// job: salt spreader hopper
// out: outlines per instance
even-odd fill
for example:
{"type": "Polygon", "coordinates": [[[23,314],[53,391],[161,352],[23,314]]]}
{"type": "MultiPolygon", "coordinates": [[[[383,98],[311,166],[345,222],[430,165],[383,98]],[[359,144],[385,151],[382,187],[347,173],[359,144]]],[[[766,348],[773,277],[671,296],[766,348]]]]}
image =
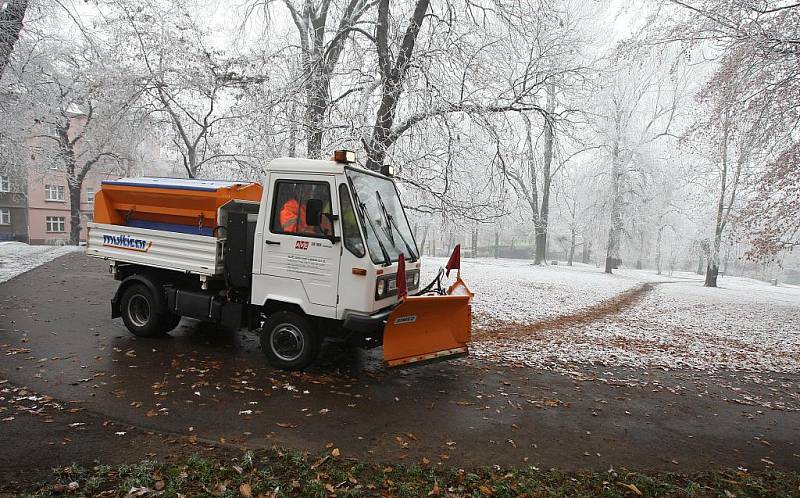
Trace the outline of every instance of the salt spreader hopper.
{"type": "Polygon", "coordinates": [[[444,271],[440,271],[435,281],[420,291],[420,255],[392,177],[356,167],[352,153],[338,150],[331,161],[285,158],[271,161],[260,183],[156,178],[129,178],[104,182],[95,199],[94,222],[89,225],[87,255],[109,260],[111,273],[121,282],[112,301],[112,318],[121,317],[129,330],[140,337],[169,333],[184,316],[237,329],[242,326],[259,330],[262,349],[273,366],[300,370],[315,361],[324,338],[345,339],[366,348],[384,345],[384,361],[392,367],[467,355],[471,326],[470,293],[459,277],[451,288],[443,288],[444,271]]]}

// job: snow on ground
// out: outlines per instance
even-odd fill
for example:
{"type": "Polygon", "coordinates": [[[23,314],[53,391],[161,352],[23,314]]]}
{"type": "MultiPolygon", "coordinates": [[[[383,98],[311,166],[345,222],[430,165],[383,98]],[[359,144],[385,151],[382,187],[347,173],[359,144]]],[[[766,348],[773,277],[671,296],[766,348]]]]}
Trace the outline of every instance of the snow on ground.
{"type": "MultiPolygon", "coordinates": [[[[473,355],[506,363],[519,363],[538,368],[569,370],[581,365],[595,365],[644,368],[678,368],[708,371],[725,370],[800,373],[800,286],[784,285],[775,287],[752,279],[728,276],[720,279],[718,289],[702,287],[702,277],[685,271],[659,277],[655,272],[623,269],[610,276],[591,266],[532,266],[530,261],[479,259],[462,261],[462,276],[476,294],[474,303],[476,336],[472,348],[473,355]],[[521,325],[577,312],[644,282],[655,282],[652,290],[642,294],[642,299],[621,312],[598,315],[596,320],[584,323],[525,330],[521,325]]],[[[445,260],[426,257],[423,261],[423,274],[430,278],[445,260]]]]}
{"type": "Polygon", "coordinates": [[[82,251],[83,247],[71,246],[30,245],[20,242],[0,242],[0,282],[4,282],[34,268],[50,261],[58,257],[71,252],[82,251]]]}
{"type": "MultiPolygon", "coordinates": [[[[605,275],[601,269],[590,265],[560,266],[534,266],[531,260],[497,259],[486,258],[470,259],[461,260],[461,277],[476,295],[473,304],[475,327],[482,328],[501,322],[529,323],[539,319],[567,314],[597,303],[630,289],[648,280],[637,274],[605,275]]],[[[423,257],[421,282],[424,286],[434,278],[439,268],[446,264],[447,258],[423,257]]]]}

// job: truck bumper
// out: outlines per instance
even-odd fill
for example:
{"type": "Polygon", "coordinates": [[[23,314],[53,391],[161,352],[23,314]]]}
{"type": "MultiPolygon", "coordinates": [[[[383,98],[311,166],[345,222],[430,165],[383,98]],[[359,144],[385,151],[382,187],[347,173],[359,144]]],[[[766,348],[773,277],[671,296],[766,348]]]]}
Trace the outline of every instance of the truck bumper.
{"type": "Polygon", "coordinates": [[[372,335],[381,336],[387,320],[393,308],[389,308],[371,314],[352,311],[346,311],[343,321],[342,326],[346,330],[363,333],[367,335],[372,335]]]}

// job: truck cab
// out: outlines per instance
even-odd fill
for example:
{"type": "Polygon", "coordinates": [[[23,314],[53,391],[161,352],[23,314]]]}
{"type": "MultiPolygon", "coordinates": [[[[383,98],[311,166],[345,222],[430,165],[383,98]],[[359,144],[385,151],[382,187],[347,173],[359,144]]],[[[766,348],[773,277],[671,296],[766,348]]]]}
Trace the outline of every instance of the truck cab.
{"type": "Polygon", "coordinates": [[[261,346],[271,364],[282,368],[301,369],[314,362],[324,338],[347,339],[363,347],[381,346],[393,329],[392,340],[400,343],[400,364],[465,354],[469,333],[469,308],[466,296],[446,295],[439,284],[437,299],[431,302],[411,296],[420,286],[420,254],[392,177],[357,167],[350,152],[337,151],[331,161],[281,157],[269,163],[259,184],[194,180],[128,179],[106,182],[96,198],[95,221],[90,227],[87,254],[109,260],[112,272],[122,283],[112,301],[112,317],[120,316],[131,333],[144,336],[160,335],[174,328],[182,315],[235,328],[245,324],[260,333],[261,346]]]}
{"type": "Polygon", "coordinates": [[[277,301],[296,304],[306,312],[315,316],[364,324],[373,316],[397,303],[395,280],[399,255],[403,252],[407,258],[406,275],[409,290],[415,290],[419,284],[419,252],[392,179],[345,163],[288,158],[271,161],[264,179],[267,193],[262,197],[254,238],[258,254],[254,254],[251,303],[277,301]],[[297,213],[289,206],[297,201],[301,209],[297,213]],[[283,223],[289,218],[290,225],[283,223]]]}

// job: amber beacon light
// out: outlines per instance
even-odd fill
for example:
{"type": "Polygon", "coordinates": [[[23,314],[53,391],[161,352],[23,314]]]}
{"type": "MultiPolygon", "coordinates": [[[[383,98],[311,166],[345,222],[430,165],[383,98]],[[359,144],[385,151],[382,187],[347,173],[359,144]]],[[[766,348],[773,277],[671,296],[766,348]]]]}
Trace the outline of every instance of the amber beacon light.
{"type": "Polygon", "coordinates": [[[354,151],[346,150],[335,150],[333,156],[333,161],[340,163],[354,163],[356,160],[356,156],[354,151]]]}

